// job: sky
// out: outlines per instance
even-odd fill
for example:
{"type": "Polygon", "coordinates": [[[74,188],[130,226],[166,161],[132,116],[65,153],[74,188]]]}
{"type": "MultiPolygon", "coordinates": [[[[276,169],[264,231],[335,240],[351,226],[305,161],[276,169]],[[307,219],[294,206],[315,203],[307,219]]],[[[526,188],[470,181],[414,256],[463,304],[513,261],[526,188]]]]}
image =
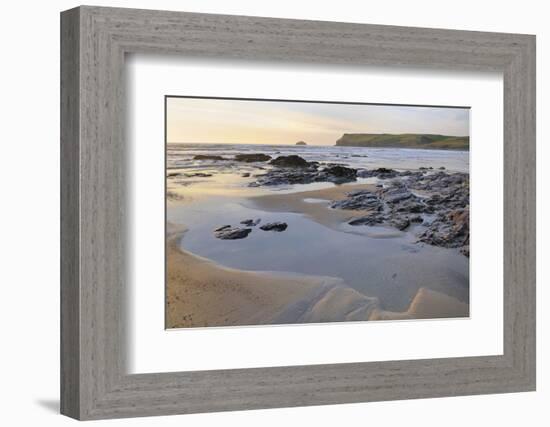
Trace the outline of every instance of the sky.
{"type": "Polygon", "coordinates": [[[304,141],[309,145],[332,145],[345,133],[427,133],[460,136],[469,136],[469,108],[419,107],[384,105],[288,102],[272,101],[208,99],[200,98],[181,98],[169,97],[167,101],[167,143],[207,143],[292,145],[299,141],[304,141]]]}

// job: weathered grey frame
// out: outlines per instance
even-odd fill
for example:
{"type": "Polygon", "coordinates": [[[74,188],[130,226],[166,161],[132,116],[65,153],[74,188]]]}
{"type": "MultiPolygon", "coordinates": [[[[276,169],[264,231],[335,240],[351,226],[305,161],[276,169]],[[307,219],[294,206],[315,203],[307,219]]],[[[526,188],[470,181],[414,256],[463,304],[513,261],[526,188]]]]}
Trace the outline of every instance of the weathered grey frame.
{"type": "Polygon", "coordinates": [[[61,413],[79,419],[93,419],[298,406],[474,394],[528,391],[535,389],[535,36],[508,34],[292,20],[82,6],[62,13],[61,23],[61,413]],[[457,70],[489,70],[504,73],[504,355],[492,356],[209,371],[128,375],[125,370],[125,208],[124,54],[135,52],[165,53],[196,57],[253,59],[325,64],[413,66],[457,70]]]}

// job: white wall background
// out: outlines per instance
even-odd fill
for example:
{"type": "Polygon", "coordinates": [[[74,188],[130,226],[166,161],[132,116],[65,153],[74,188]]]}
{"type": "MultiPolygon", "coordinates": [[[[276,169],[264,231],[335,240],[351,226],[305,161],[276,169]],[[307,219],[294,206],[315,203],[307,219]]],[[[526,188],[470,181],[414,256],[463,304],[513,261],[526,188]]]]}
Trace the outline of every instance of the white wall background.
{"type": "MultiPolygon", "coordinates": [[[[76,6],[78,1],[48,1],[4,2],[2,9],[1,35],[3,60],[0,69],[0,132],[2,145],[0,149],[0,288],[2,292],[0,311],[2,330],[0,358],[3,371],[0,377],[1,424],[10,426],[27,425],[56,426],[68,425],[74,421],[58,415],[59,301],[59,11],[76,6]]],[[[433,0],[366,2],[343,0],[336,2],[281,0],[267,2],[250,0],[212,0],[98,1],[97,5],[295,18],[537,34],[538,76],[538,293],[538,391],[534,393],[449,398],[256,411],[109,421],[108,425],[133,426],[164,425],[211,426],[304,425],[331,426],[349,423],[364,425],[384,424],[390,426],[405,423],[410,426],[445,427],[489,424],[501,426],[545,426],[550,424],[550,372],[547,361],[550,347],[550,317],[548,284],[550,275],[543,265],[549,256],[549,227],[545,219],[549,214],[549,150],[546,142],[550,136],[550,126],[543,120],[550,115],[550,97],[548,83],[550,72],[550,30],[545,2],[539,0],[495,1],[463,0],[451,3],[433,0]]]]}

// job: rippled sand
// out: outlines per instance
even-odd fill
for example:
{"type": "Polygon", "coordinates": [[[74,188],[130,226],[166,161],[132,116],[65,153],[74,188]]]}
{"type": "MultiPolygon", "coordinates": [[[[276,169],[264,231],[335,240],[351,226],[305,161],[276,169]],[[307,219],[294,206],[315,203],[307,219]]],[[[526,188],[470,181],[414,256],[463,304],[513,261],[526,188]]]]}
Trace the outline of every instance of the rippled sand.
{"type": "Polygon", "coordinates": [[[331,277],[247,271],[226,268],[183,250],[178,245],[184,232],[183,228],[169,224],[167,247],[167,284],[166,301],[167,305],[166,328],[220,326],[330,322],[337,321],[391,320],[396,319],[462,317],[468,316],[468,305],[450,296],[424,288],[419,289],[408,310],[404,312],[391,312],[381,309],[378,298],[366,296],[347,286],[343,280],[331,277]]]}

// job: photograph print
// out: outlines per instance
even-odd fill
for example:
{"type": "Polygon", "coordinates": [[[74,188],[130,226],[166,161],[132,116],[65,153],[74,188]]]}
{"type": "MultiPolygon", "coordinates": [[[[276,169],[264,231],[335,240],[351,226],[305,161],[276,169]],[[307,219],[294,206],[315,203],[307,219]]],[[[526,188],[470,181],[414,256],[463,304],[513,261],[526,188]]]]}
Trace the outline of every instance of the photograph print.
{"type": "Polygon", "coordinates": [[[470,316],[469,257],[469,234],[470,190],[469,173],[470,115],[469,107],[376,104],[335,102],[194,97],[170,95],[165,97],[166,171],[165,197],[166,215],[166,252],[165,315],[167,329],[366,321],[462,318],[470,316]]]}

